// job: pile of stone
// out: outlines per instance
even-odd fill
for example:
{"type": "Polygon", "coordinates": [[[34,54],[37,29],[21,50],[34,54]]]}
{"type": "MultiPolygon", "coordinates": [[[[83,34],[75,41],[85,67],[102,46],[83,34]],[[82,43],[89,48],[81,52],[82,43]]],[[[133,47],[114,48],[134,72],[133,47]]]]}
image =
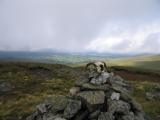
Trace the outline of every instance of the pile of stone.
{"type": "Polygon", "coordinates": [[[75,82],[75,87],[71,88],[70,91],[70,95],[59,99],[58,102],[48,101],[44,102],[44,103],[37,106],[37,111],[25,119],[28,120],[144,120],[144,114],[140,106],[137,102],[133,100],[131,96],[133,91],[131,84],[123,79],[119,76],[117,76],[112,73],[107,72],[107,68],[105,63],[103,62],[94,62],[96,63],[91,63],[87,64],[86,69],[88,78],[84,80],[79,80],[75,82]]]}

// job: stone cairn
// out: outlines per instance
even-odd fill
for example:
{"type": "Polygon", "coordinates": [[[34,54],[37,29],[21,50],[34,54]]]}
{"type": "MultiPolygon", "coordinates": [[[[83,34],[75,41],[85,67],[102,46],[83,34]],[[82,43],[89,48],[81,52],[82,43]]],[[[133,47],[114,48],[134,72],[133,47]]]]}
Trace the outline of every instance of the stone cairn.
{"type": "Polygon", "coordinates": [[[53,102],[52,100],[48,101],[46,101],[43,103],[37,106],[37,111],[36,111],[25,119],[28,120],[144,120],[144,113],[141,108],[139,104],[135,101],[133,100],[131,96],[133,91],[131,84],[123,79],[121,77],[108,72],[106,64],[103,62],[96,62],[92,63],[88,63],[86,66],[86,71],[87,75],[86,79],[76,81],[75,86],[76,87],[71,88],[70,91],[70,95],[65,97],[58,98],[58,102],[53,102]]]}

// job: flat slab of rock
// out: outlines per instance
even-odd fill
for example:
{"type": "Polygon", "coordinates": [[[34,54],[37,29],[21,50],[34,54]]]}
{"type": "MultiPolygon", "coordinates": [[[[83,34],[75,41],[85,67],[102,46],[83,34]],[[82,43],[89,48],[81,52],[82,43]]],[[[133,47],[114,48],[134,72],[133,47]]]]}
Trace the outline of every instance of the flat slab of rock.
{"type": "Polygon", "coordinates": [[[108,102],[108,109],[109,113],[113,114],[116,113],[123,114],[127,114],[125,115],[129,114],[129,113],[131,106],[127,103],[123,101],[119,100],[118,101],[116,100],[111,100],[109,101],[108,102]]]}
{"type": "Polygon", "coordinates": [[[102,91],[84,91],[77,94],[77,96],[78,96],[85,100],[91,105],[103,104],[105,100],[105,93],[102,91]]]}
{"type": "Polygon", "coordinates": [[[92,84],[90,83],[86,83],[82,85],[82,89],[89,90],[98,90],[107,91],[111,88],[110,87],[108,84],[98,85],[92,84]]]}

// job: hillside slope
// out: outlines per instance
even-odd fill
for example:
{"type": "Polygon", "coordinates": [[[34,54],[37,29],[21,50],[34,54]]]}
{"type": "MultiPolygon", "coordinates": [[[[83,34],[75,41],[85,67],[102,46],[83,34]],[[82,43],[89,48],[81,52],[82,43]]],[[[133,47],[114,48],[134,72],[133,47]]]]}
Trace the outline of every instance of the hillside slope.
{"type": "MultiPolygon", "coordinates": [[[[65,65],[57,64],[48,64],[28,62],[0,62],[0,120],[20,120],[24,117],[33,112],[38,104],[45,100],[46,98],[51,97],[55,98],[60,95],[67,95],[70,89],[74,84],[75,80],[79,79],[81,80],[85,79],[84,76],[84,67],[77,67],[73,68],[65,65]]],[[[151,91],[160,90],[159,78],[154,75],[150,74],[143,74],[140,72],[136,73],[129,69],[127,71],[124,69],[120,69],[112,68],[115,74],[121,75],[124,79],[132,81],[135,88],[134,97],[137,101],[141,103],[144,110],[148,116],[153,118],[158,115],[159,115],[160,111],[160,105],[159,101],[147,101],[145,98],[145,93],[151,91]]]]}
{"type": "Polygon", "coordinates": [[[75,80],[78,79],[82,79],[81,77],[83,76],[79,70],[71,68],[71,67],[63,65],[57,64],[44,64],[40,63],[20,62],[0,62],[0,119],[3,120],[13,120],[17,120],[17,118],[20,118],[25,115],[28,114],[34,110],[36,105],[45,99],[46,97],[60,95],[66,95],[71,87],[73,86],[75,80]]]}
{"type": "Polygon", "coordinates": [[[140,56],[128,58],[122,59],[118,59],[107,61],[107,63],[111,66],[120,66],[131,67],[150,70],[160,71],[160,55],[154,55],[152,56],[140,56]]]}

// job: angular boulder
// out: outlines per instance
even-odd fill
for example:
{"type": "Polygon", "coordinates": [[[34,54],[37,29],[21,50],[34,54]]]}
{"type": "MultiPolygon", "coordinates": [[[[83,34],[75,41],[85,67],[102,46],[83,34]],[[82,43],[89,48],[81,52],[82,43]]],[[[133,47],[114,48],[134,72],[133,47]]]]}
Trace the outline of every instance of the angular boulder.
{"type": "Polygon", "coordinates": [[[90,104],[92,105],[103,104],[105,99],[105,93],[102,91],[83,91],[79,93],[75,96],[77,96],[80,97],[90,104]]]}
{"type": "Polygon", "coordinates": [[[86,84],[83,84],[81,88],[83,89],[81,90],[97,90],[108,91],[110,88],[111,87],[107,84],[101,85],[97,85],[89,83],[84,83],[86,84]]]}
{"type": "Polygon", "coordinates": [[[98,120],[114,120],[114,116],[108,112],[101,112],[101,113],[98,118],[98,120]]]}
{"type": "Polygon", "coordinates": [[[64,110],[64,117],[69,119],[75,116],[81,108],[81,101],[77,100],[71,100],[70,98],[69,102],[64,110]]]}
{"type": "Polygon", "coordinates": [[[125,115],[129,114],[129,112],[131,108],[130,104],[127,103],[123,101],[119,100],[108,100],[108,112],[113,115],[114,114],[116,113],[125,115]]]}
{"type": "Polygon", "coordinates": [[[105,93],[102,91],[83,91],[79,93],[77,95],[75,95],[81,99],[81,100],[85,102],[85,104],[90,112],[91,111],[92,111],[97,109],[98,105],[100,105],[104,104],[105,100],[105,93]]]}

